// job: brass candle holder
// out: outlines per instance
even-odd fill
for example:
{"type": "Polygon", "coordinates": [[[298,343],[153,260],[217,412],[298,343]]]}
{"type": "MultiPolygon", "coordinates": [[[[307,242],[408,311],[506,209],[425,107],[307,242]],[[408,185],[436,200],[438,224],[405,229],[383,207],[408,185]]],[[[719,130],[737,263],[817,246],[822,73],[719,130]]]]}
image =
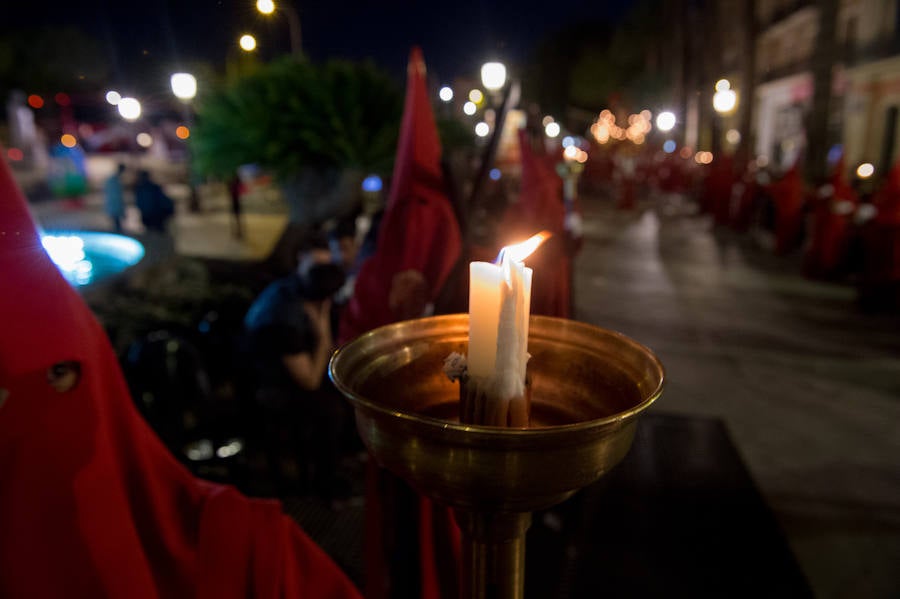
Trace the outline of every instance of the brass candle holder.
{"type": "Polygon", "coordinates": [[[508,428],[459,424],[459,386],[444,375],[442,362],[452,352],[467,353],[468,315],[460,314],[405,321],[370,331],[340,348],[331,359],[329,370],[332,380],[354,406],[358,432],[377,462],[429,497],[452,507],[463,536],[463,558],[460,587],[463,598],[519,599],[523,596],[525,536],[533,511],[551,507],[598,479],[626,456],[634,436],[637,416],[661,395],[665,371],[651,350],[620,334],[580,322],[532,315],[530,323],[528,371],[532,386],[531,423],[529,428],[508,428]]]}

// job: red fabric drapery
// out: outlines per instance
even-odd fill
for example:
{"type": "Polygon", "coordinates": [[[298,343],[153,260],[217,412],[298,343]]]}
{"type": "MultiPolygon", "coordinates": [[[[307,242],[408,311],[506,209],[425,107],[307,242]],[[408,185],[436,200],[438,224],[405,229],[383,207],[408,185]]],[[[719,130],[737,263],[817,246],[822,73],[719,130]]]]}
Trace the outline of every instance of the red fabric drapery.
{"type": "Polygon", "coordinates": [[[146,599],[181,597],[360,597],[353,586],[331,561],[280,509],[278,502],[247,499],[232,488],[195,479],[166,449],[138,413],[105,333],[76,292],[65,281],[43,249],[25,201],[5,163],[0,163],[0,311],[4,329],[0,339],[0,544],[0,597],[116,597],[146,599]],[[48,384],[48,368],[60,362],[76,362],[81,373],[74,387],[61,391],[48,384]]]}

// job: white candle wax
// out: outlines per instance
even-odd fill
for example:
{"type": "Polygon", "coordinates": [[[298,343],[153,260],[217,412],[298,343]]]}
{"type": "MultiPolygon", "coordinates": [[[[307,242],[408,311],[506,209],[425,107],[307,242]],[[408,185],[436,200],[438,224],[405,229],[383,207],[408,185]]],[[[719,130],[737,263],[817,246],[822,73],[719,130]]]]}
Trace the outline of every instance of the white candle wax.
{"type": "Polygon", "coordinates": [[[468,374],[477,380],[481,386],[497,399],[507,399],[521,397],[524,393],[527,355],[528,324],[530,305],[532,270],[505,254],[500,265],[483,262],[470,263],[470,313],[468,363],[468,374]]]}

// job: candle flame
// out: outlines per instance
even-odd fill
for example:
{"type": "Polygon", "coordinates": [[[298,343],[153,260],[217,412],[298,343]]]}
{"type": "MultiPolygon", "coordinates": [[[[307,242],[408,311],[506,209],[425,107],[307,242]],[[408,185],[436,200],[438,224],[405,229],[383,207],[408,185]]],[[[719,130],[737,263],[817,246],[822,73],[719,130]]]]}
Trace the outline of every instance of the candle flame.
{"type": "Polygon", "coordinates": [[[552,236],[551,232],[545,230],[536,234],[523,242],[502,248],[498,257],[498,262],[501,262],[504,256],[513,261],[519,262],[523,261],[529,256],[543,243],[552,236]]]}

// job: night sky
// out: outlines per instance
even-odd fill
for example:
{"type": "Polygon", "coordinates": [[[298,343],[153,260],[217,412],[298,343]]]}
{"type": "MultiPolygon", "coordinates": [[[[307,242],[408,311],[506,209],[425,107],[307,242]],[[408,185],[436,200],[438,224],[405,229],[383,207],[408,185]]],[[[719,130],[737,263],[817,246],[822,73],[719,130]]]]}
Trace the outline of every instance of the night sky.
{"type": "MultiPolygon", "coordinates": [[[[561,27],[588,19],[614,21],[622,16],[630,2],[602,2],[583,0],[566,0],[562,2],[479,2],[468,0],[439,2],[396,0],[378,2],[359,0],[296,0],[302,23],[304,51],[314,60],[338,57],[358,59],[367,57],[401,77],[411,44],[421,44],[432,76],[447,82],[458,76],[478,77],[478,66],[490,57],[515,65],[528,60],[538,42],[561,27]]],[[[63,2],[32,0],[12,3],[4,7],[0,30],[19,27],[75,25],[101,42],[109,61],[113,83],[134,81],[142,70],[161,63],[172,65],[203,59],[222,69],[227,52],[236,52],[238,38],[243,32],[256,35],[263,60],[289,51],[288,26],[282,15],[265,17],[257,13],[254,0],[229,1],[219,0],[123,0],[117,3],[93,0],[63,2]]]]}

